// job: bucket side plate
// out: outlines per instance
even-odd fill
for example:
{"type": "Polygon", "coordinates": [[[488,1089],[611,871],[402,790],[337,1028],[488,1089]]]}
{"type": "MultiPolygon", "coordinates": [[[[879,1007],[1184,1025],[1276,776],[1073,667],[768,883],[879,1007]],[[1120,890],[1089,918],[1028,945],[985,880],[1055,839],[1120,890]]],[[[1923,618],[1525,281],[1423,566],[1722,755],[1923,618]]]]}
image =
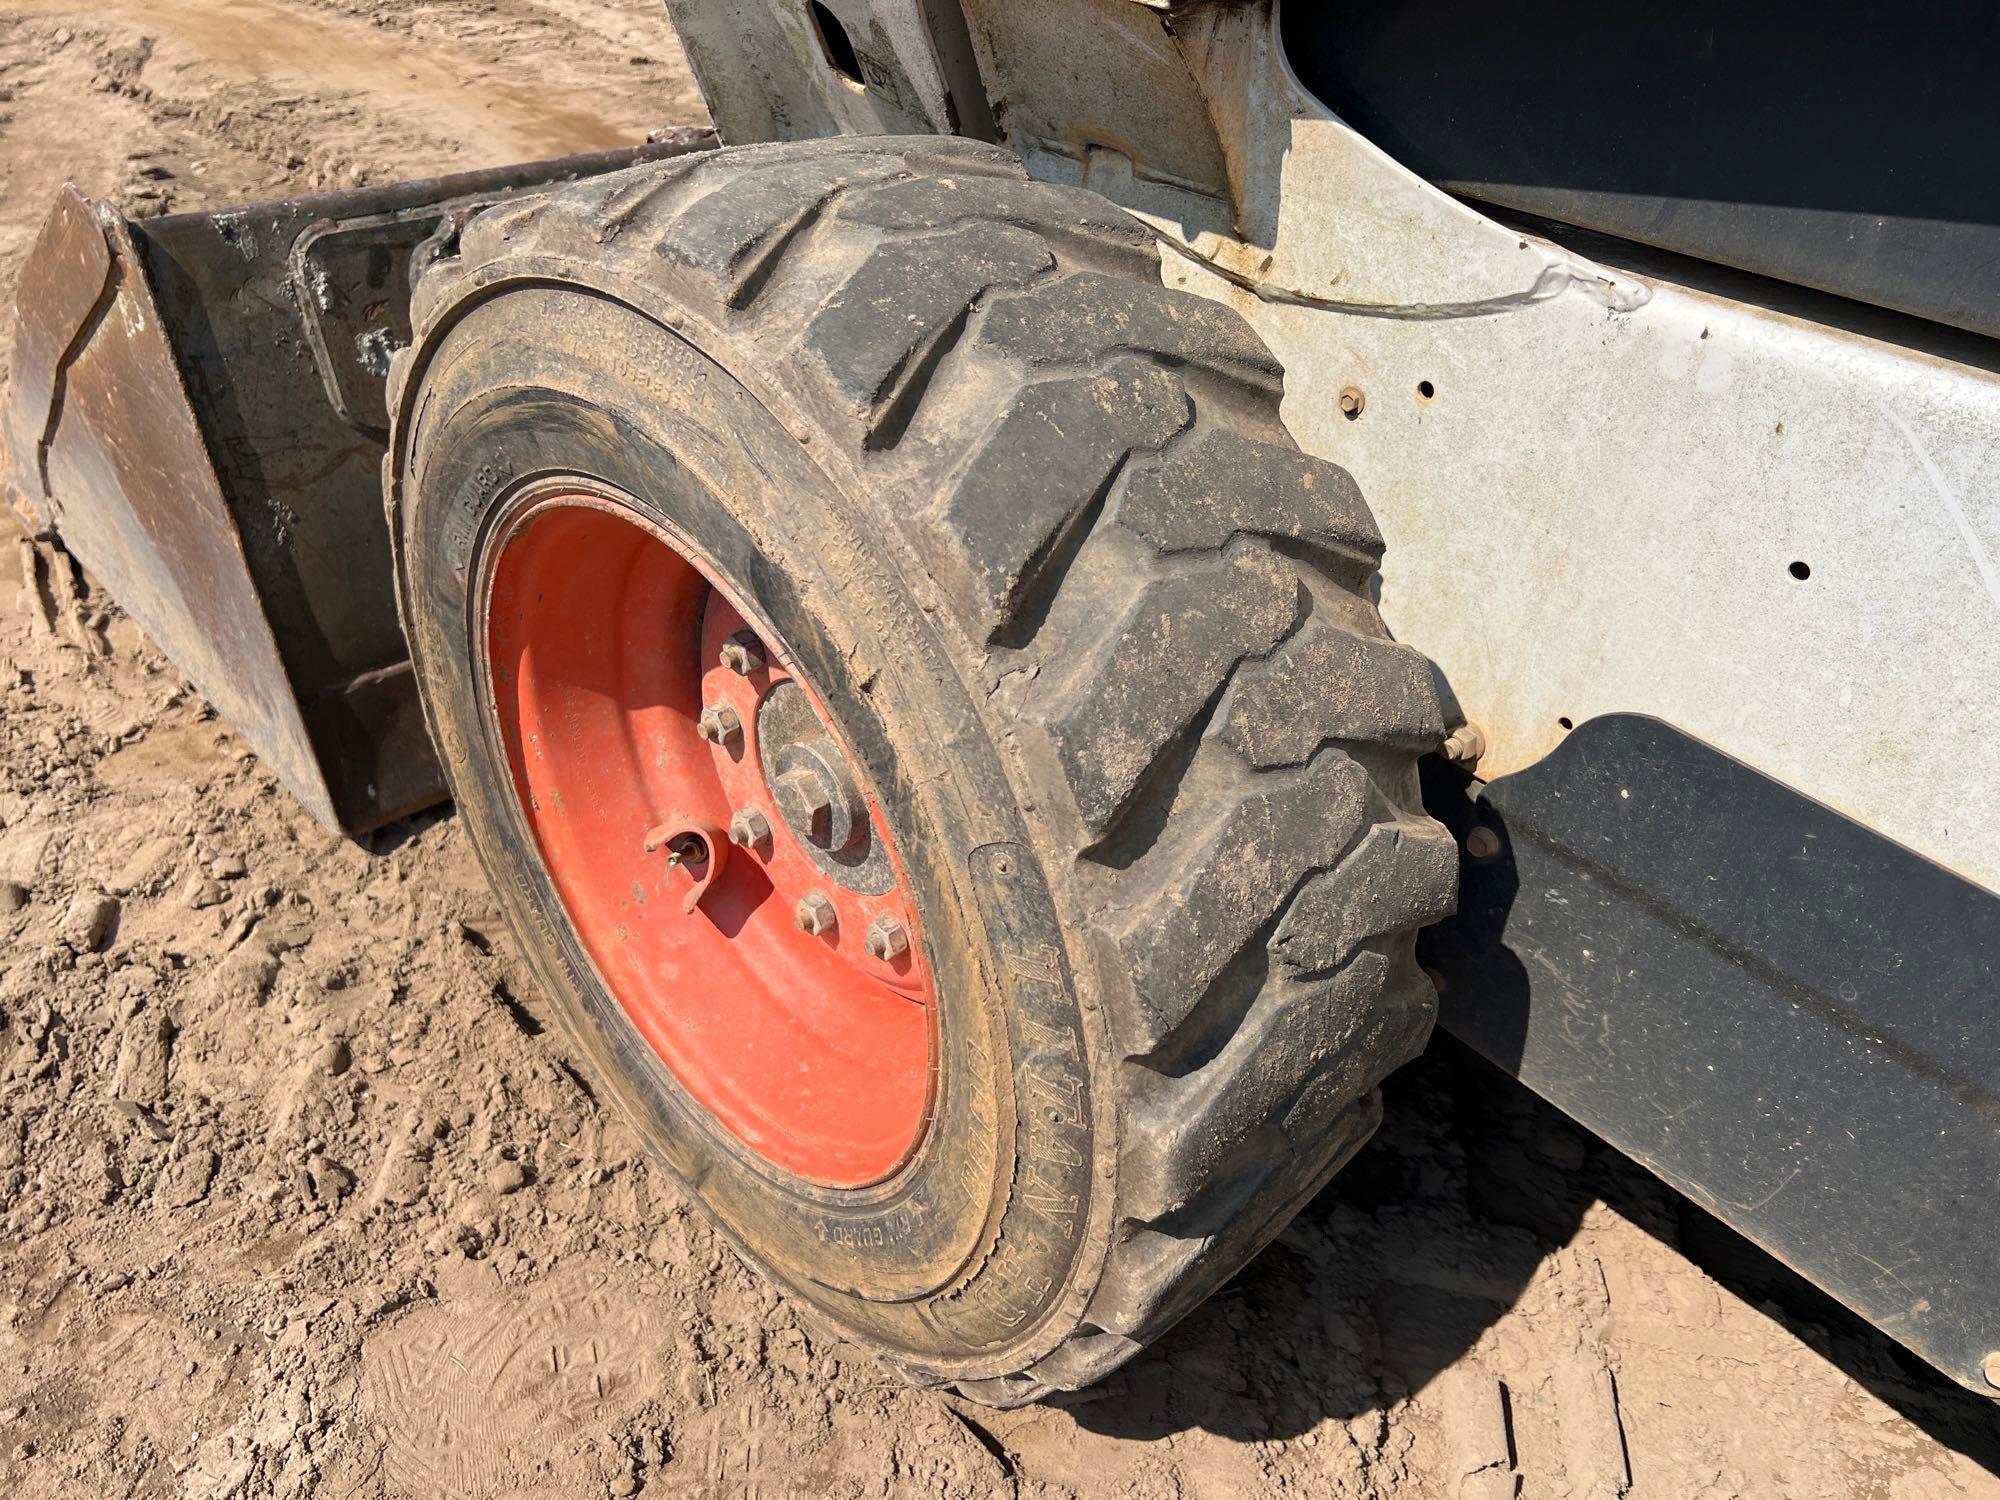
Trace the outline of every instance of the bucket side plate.
{"type": "Polygon", "coordinates": [[[7,421],[10,499],[36,529],[50,529],[318,818],[338,821],[248,564],[129,227],[67,186],[22,273],[16,347],[27,359],[16,364],[7,421]]]}

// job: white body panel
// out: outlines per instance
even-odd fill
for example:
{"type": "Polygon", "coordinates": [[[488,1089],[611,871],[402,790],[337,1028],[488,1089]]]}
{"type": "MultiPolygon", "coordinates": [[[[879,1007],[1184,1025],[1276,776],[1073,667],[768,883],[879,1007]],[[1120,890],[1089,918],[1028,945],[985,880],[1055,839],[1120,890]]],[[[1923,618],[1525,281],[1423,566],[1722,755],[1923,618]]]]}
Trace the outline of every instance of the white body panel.
{"type": "Polygon", "coordinates": [[[1489,745],[1479,773],[1489,778],[1533,762],[1583,719],[1614,711],[1654,714],[1989,889],[2000,890],[2000,791],[1988,763],[2000,728],[2000,379],[1988,372],[1746,305],[1599,268],[1486,220],[1399,167],[1309,98],[1259,36],[1247,222],[1271,225],[1269,251],[1154,219],[1190,252],[1162,256],[1166,281],[1228,301],[1250,320],[1287,368],[1286,422],[1302,445],[1351,469],[1389,541],[1381,606],[1393,630],[1431,656],[1489,745]],[[1350,385],[1367,398],[1359,419],[1344,418],[1337,398],[1350,385]]]}

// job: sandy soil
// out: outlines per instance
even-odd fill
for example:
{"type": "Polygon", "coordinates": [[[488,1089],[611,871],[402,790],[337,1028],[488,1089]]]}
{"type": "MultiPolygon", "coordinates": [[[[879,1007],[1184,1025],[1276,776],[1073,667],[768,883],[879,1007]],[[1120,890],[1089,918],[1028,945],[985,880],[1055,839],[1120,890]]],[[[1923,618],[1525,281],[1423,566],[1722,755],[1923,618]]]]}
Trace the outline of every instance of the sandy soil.
{"type": "MultiPolygon", "coordinates": [[[[902,1389],[747,1274],[599,1105],[510,949],[452,819],[436,815],[355,846],[314,827],[107,600],[73,597],[67,559],[24,546],[22,584],[0,592],[0,1493],[25,1496],[482,1496],[715,1495],[1516,1497],[2000,1497],[1994,1407],[1947,1385],[1563,1119],[1444,1045],[1392,1083],[1385,1132],[1249,1272],[1109,1387],[1060,1404],[1000,1415],[902,1389]]],[[[65,177],[142,213],[605,146],[700,118],[699,101],[654,0],[0,0],[0,294],[65,177]]]]}

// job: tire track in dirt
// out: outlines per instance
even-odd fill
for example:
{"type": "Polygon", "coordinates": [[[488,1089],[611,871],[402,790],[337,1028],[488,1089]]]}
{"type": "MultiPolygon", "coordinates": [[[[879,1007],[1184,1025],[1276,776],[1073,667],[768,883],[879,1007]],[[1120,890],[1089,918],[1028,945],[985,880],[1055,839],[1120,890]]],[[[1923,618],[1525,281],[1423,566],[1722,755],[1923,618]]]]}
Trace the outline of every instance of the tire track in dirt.
{"type": "Polygon", "coordinates": [[[662,121],[636,110],[617,92],[584,86],[555,67],[529,77],[524,68],[495,69],[492,58],[465,46],[425,48],[336,12],[277,0],[113,0],[107,4],[79,6],[72,0],[10,0],[7,9],[17,16],[62,17],[100,27],[130,28],[152,39],[145,82],[172,95],[175,80],[196,74],[204,91],[254,86],[366,98],[372,127],[382,132],[389,154],[396,154],[393,132],[399,124],[422,137],[475,143],[497,163],[633,143],[662,121]]]}
{"type": "MultiPolygon", "coordinates": [[[[329,0],[157,0],[0,0],[0,292],[0,305],[11,306],[15,273],[49,202],[65,180],[118,203],[133,216],[541,158],[642,140],[660,126],[702,123],[706,117],[662,12],[651,0],[479,0],[478,5],[365,5],[329,0]]],[[[0,339],[0,380],[12,352],[0,339]]]]}

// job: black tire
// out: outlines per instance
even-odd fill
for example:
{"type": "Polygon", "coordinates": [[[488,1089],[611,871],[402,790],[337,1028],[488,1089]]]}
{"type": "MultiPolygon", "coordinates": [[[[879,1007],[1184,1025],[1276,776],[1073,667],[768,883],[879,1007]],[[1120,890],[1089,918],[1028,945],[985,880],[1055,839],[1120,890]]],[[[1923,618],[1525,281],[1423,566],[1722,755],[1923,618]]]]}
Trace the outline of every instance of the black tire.
{"type": "Polygon", "coordinates": [[[1011,155],[971,143],[920,138],[748,147],[639,168],[486,211],[442,246],[416,289],[416,345],[397,362],[390,498],[402,603],[429,715],[471,838],[575,1040],[666,1162],[749,1257],[908,1377],[1004,1405],[1096,1381],[1177,1320],[1257,1251],[1370,1133],[1378,1082],[1428,1037],[1435,997],[1413,958],[1413,932],[1450,909],[1456,847],[1420,810],[1415,764],[1444,729],[1428,663],[1387,636],[1368,591],[1381,539],[1348,475],[1297,450],[1279,421],[1280,368],[1234,312],[1159,284],[1157,249],[1144,227],[1092,194],[1027,181],[1011,155]],[[918,893],[940,987],[942,1086],[926,1146],[903,1174],[861,1194],[832,1193],[759,1169],[683,1096],[594,980],[541,870],[480,706],[469,593],[494,516],[524,481],[555,470],[592,473],[697,540],[803,662],[886,808],[918,893]]]}

